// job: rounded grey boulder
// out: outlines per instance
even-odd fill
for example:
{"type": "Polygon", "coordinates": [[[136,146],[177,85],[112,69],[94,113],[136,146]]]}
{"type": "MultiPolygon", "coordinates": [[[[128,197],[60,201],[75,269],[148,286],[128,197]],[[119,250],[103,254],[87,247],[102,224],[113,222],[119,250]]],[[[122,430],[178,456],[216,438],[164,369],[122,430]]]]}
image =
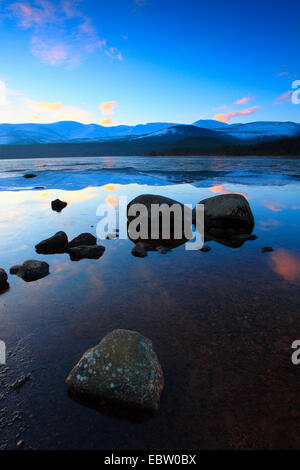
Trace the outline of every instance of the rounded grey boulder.
{"type": "Polygon", "coordinates": [[[23,265],[16,265],[10,268],[10,274],[15,274],[19,277],[21,277],[24,281],[29,282],[37,280],[43,278],[49,274],[49,267],[48,263],[36,260],[28,260],[23,263],[23,265]]]}
{"type": "Polygon", "coordinates": [[[86,352],[70,373],[66,380],[67,387],[70,392],[82,398],[102,401],[131,408],[153,411],[157,410],[164,384],[163,373],[151,341],[137,332],[123,329],[113,331],[104,337],[100,343],[86,352]]]}
{"type": "MultiPolygon", "coordinates": [[[[254,218],[249,204],[245,197],[239,194],[227,194],[223,195],[220,195],[205,199],[198,203],[204,205],[205,231],[218,230],[221,232],[228,231],[234,231],[238,232],[251,233],[254,227],[254,218]]],[[[193,214],[193,219],[195,220],[196,211],[194,207],[193,214]]]]}
{"type": "Polygon", "coordinates": [[[68,238],[65,232],[61,231],[59,231],[53,236],[49,238],[42,241],[35,246],[36,251],[39,253],[46,253],[58,251],[62,251],[67,244],[68,242],[68,238]]]}

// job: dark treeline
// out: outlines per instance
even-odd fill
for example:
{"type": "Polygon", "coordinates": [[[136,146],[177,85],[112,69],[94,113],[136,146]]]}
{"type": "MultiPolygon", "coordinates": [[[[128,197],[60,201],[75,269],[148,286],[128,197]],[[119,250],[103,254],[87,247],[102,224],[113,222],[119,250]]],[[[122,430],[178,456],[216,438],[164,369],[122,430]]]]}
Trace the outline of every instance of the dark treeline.
{"type": "Polygon", "coordinates": [[[300,136],[266,141],[261,141],[255,144],[243,144],[236,145],[220,144],[207,146],[205,145],[197,145],[196,138],[194,142],[188,141],[188,139],[184,142],[176,143],[178,144],[164,152],[158,153],[154,151],[150,152],[150,155],[220,155],[244,156],[249,155],[274,156],[300,156],[300,136]]]}
{"type": "Polygon", "coordinates": [[[255,144],[246,143],[240,144],[229,142],[225,142],[218,139],[203,137],[191,137],[177,142],[163,141],[124,140],[100,142],[73,143],[51,144],[5,145],[0,145],[0,158],[34,158],[57,157],[96,156],[136,156],[140,155],[159,156],[163,156],[214,155],[246,156],[249,155],[272,156],[300,156],[300,137],[293,137],[269,141],[261,141],[255,144]]]}

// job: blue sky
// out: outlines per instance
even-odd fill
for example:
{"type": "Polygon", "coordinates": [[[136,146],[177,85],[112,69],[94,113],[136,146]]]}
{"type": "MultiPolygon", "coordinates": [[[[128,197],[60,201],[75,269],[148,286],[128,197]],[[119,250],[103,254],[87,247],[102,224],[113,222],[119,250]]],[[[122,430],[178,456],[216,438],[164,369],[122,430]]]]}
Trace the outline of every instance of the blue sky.
{"type": "Polygon", "coordinates": [[[300,78],[300,3],[295,0],[263,0],[259,2],[227,0],[208,2],[192,0],[179,1],[159,0],[98,0],[70,1],[26,0],[14,1],[0,0],[1,61],[0,72],[0,122],[50,122],[62,120],[75,120],[86,123],[131,124],[158,121],[191,123],[199,119],[216,119],[231,123],[259,120],[289,120],[300,122],[300,106],[291,103],[292,82],[300,78]]]}

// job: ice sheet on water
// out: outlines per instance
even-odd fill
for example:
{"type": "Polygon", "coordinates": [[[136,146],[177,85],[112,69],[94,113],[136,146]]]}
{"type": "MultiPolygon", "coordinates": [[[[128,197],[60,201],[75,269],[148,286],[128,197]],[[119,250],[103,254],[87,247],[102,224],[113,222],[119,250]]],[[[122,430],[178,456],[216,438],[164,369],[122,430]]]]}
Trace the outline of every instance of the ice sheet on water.
{"type": "Polygon", "coordinates": [[[158,158],[148,157],[86,157],[82,158],[33,159],[23,160],[0,160],[0,190],[49,189],[82,189],[89,186],[101,186],[109,183],[120,184],[147,184],[152,186],[188,183],[198,187],[226,183],[233,183],[266,185],[284,185],[300,179],[300,169],[299,160],[293,159],[263,158],[251,157],[247,158],[227,157],[162,157],[158,158]],[[27,173],[37,174],[36,178],[26,180],[23,176],[27,173]]]}

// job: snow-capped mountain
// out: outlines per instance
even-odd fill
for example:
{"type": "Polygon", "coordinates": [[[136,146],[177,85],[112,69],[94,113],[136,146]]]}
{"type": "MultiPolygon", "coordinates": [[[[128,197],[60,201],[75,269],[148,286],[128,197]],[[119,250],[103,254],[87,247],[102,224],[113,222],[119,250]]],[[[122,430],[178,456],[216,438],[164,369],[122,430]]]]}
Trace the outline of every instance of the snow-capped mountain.
{"type": "Polygon", "coordinates": [[[199,120],[195,122],[194,121],[193,125],[199,127],[208,129],[215,130],[225,129],[226,126],[230,126],[227,124],[219,121],[213,120],[199,120]]]}
{"type": "Polygon", "coordinates": [[[229,138],[228,136],[219,132],[207,128],[203,128],[193,125],[177,125],[167,128],[141,136],[135,138],[139,140],[165,140],[172,141],[190,138],[199,137],[206,137],[216,139],[225,140],[229,138]]]}
{"type": "Polygon", "coordinates": [[[255,122],[244,124],[234,124],[228,125],[224,127],[219,128],[220,131],[237,138],[242,139],[271,139],[283,137],[297,136],[300,135],[300,125],[292,122],[275,122],[269,121],[263,122],[255,122]]]}
{"type": "Polygon", "coordinates": [[[155,123],[139,124],[135,126],[128,126],[124,125],[108,127],[95,124],[86,124],[70,121],[47,124],[0,124],[0,145],[37,144],[89,142],[103,142],[108,140],[127,139],[136,139],[137,135],[144,139],[164,139],[169,138],[173,140],[194,137],[213,137],[222,140],[232,138],[248,141],[267,140],[300,135],[300,125],[292,122],[255,122],[244,124],[227,124],[212,120],[200,120],[191,125],[159,122],[155,123]]]}

